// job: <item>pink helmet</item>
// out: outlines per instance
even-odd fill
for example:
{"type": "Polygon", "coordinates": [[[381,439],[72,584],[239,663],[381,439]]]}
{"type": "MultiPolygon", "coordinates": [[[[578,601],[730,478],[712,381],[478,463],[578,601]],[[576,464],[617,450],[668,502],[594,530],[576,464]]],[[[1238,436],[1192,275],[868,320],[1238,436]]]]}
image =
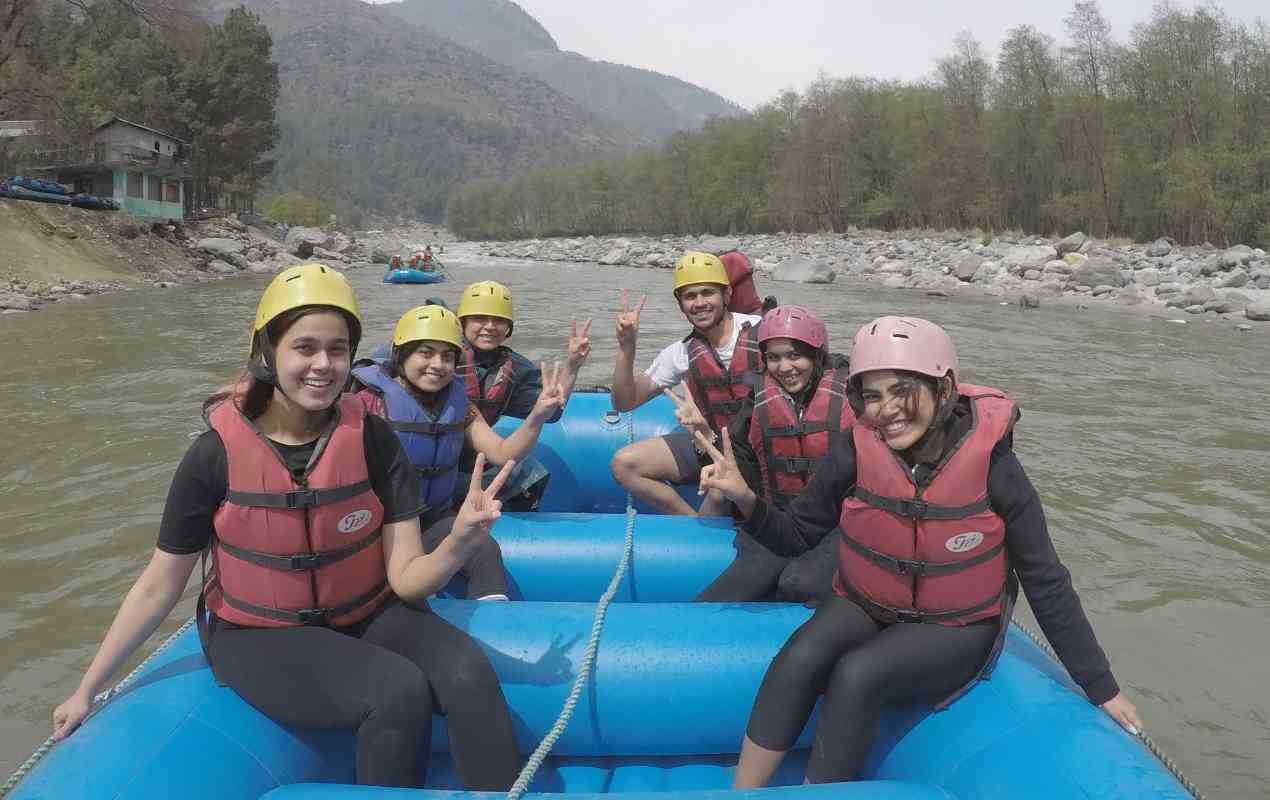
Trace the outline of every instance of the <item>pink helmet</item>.
{"type": "Polygon", "coordinates": [[[827,350],[828,336],[826,327],[813,313],[804,307],[793,305],[777,306],[764,315],[757,331],[759,345],[771,339],[783,337],[803,342],[817,350],[827,350]]]}
{"type": "Polygon", "coordinates": [[[853,349],[850,355],[849,379],[853,380],[863,373],[878,370],[897,370],[913,372],[940,379],[950,372],[956,382],[959,367],[957,354],[953,342],[946,332],[936,324],[923,319],[912,317],[885,316],[876,319],[860,328],[855,337],[853,349]]]}

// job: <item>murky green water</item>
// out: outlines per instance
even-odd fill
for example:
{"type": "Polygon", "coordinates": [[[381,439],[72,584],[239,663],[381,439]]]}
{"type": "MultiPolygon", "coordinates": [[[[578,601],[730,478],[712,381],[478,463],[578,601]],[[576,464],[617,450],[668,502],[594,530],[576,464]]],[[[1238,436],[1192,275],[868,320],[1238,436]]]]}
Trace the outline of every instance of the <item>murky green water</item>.
{"type": "MultiPolygon", "coordinates": [[[[1015,443],[1045,502],[1053,535],[1121,682],[1138,704],[1150,732],[1211,797],[1263,797],[1270,794],[1270,620],[1270,402],[1270,336],[1238,334],[1229,326],[1196,322],[1185,326],[1127,315],[1053,307],[1036,311],[843,286],[778,285],[783,301],[803,303],[825,313],[834,342],[844,347],[857,325],[887,311],[923,314],[949,327],[959,344],[967,380],[1005,388],[1025,409],[1015,443]]],[[[0,777],[8,774],[48,733],[51,710],[78,682],[117,606],[151,552],[170,474],[200,425],[200,399],[236,374],[246,348],[248,323],[266,278],[251,278],[180,290],[149,289],[61,304],[34,314],[0,317],[0,431],[0,777]]],[[[650,293],[641,333],[640,364],[684,330],[664,271],[502,261],[481,270],[454,251],[445,257],[458,281],[431,287],[384,286],[377,268],[350,272],[368,323],[368,342],[384,341],[399,313],[436,293],[453,302],[462,283],[490,276],[513,286],[519,316],[512,344],[533,358],[562,353],[571,315],[595,317],[593,354],[581,381],[608,383],[614,354],[613,319],[619,285],[650,293]]],[[[192,595],[164,630],[187,618],[192,595]]]]}

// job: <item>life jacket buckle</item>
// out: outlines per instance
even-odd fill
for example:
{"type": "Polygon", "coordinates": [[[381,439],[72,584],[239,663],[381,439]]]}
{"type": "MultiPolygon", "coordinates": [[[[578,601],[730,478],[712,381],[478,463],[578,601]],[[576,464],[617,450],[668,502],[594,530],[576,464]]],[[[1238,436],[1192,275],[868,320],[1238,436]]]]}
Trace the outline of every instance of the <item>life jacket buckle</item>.
{"type": "Polygon", "coordinates": [[[908,623],[919,624],[923,622],[925,618],[924,614],[916,610],[900,609],[894,611],[897,623],[908,623]]]}
{"type": "Polygon", "coordinates": [[[311,571],[316,569],[322,564],[318,553],[293,554],[288,557],[288,569],[291,571],[311,571]]]}
{"type": "Polygon", "coordinates": [[[925,572],[926,562],[920,561],[897,559],[896,562],[898,575],[919,577],[925,572]]]}
{"type": "Polygon", "coordinates": [[[302,509],[317,506],[317,491],[313,489],[303,489],[286,493],[285,497],[286,501],[286,508],[291,509],[302,509]]]}
{"type": "Polygon", "coordinates": [[[915,519],[921,519],[925,517],[929,508],[929,504],[921,500],[901,501],[901,512],[903,516],[915,519]]]}
{"type": "Polygon", "coordinates": [[[294,612],[298,621],[302,625],[325,625],[328,609],[322,608],[313,608],[309,609],[302,609],[294,612]]]}

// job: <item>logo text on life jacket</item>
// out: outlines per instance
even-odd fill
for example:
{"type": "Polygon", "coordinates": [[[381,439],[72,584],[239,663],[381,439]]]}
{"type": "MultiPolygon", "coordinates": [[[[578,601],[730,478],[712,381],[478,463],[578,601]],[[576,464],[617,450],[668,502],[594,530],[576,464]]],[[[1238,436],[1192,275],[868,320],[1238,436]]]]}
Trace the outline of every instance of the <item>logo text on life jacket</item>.
{"type": "Polygon", "coordinates": [[[983,542],[984,536],[982,532],[973,531],[959,534],[948,539],[945,544],[945,548],[949,551],[955,553],[962,553],[973,549],[983,542]]]}
{"type": "Polygon", "coordinates": [[[340,533],[347,534],[357,532],[366,526],[371,520],[373,515],[370,510],[363,509],[351,512],[343,517],[337,524],[337,529],[340,533]]]}

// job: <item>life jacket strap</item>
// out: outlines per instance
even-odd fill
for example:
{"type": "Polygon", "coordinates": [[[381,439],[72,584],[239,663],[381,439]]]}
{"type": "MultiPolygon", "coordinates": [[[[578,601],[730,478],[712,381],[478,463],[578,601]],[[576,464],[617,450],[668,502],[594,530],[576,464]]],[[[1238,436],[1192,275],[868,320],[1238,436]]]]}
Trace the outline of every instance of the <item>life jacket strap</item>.
{"type": "Polygon", "coordinates": [[[217,539],[215,544],[227,554],[239,560],[259,566],[279,571],[290,572],[312,571],[343,560],[375,544],[382,537],[382,526],[367,536],[342,548],[315,553],[304,553],[284,555],[266,553],[238,547],[217,539]]]}
{"type": "Polygon", "coordinates": [[[913,577],[937,577],[957,573],[989,561],[996,557],[1004,548],[1003,541],[983,552],[965,560],[946,562],[939,562],[899,559],[872,549],[852,538],[844,531],[840,531],[842,540],[855,552],[881,567],[897,575],[913,577]]]}
{"type": "Polygon", "coordinates": [[[937,612],[925,612],[915,609],[894,608],[871,600],[856,590],[846,581],[839,581],[842,587],[851,600],[859,605],[874,618],[888,624],[901,623],[939,623],[943,621],[972,615],[990,608],[1002,600],[1005,590],[990,597],[986,600],[971,607],[956,610],[937,612]]]}
{"type": "Polygon", "coordinates": [[[463,430],[465,426],[462,422],[452,423],[418,422],[388,420],[390,427],[396,432],[400,432],[416,434],[437,436],[463,430]]]}
{"type": "Polygon", "coordinates": [[[226,492],[226,501],[240,506],[285,509],[303,509],[346,501],[366,492],[371,489],[371,482],[367,479],[347,485],[328,489],[301,489],[283,493],[269,493],[247,492],[231,489],[226,492]]]}
{"type": "Polygon", "coordinates": [[[304,609],[291,611],[256,605],[232,596],[225,591],[223,585],[220,586],[221,595],[226,605],[245,613],[277,621],[299,625],[326,625],[328,619],[345,615],[365,605],[379,595],[388,585],[386,579],[381,581],[370,590],[342,604],[333,607],[304,609]]]}
{"type": "Polygon", "coordinates": [[[457,461],[447,465],[429,466],[414,466],[417,477],[425,479],[430,479],[448,473],[458,468],[457,461]]]}
{"type": "Polygon", "coordinates": [[[954,520],[963,519],[983,512],[991,508],[986,495],[976,502],[961,506],[949,506],[929,503],[915,499],[903,499],[879,495],[857,485],[852,491],[852,496],[869,505],[905,518],[935,520],[954,520]]]}
{"type": "Polygon", "coordinates": [[[815,470],[823,458],[797,457],[771,457],[770,462],[775,471],[786,473],[809,473],[815,470]]]}

